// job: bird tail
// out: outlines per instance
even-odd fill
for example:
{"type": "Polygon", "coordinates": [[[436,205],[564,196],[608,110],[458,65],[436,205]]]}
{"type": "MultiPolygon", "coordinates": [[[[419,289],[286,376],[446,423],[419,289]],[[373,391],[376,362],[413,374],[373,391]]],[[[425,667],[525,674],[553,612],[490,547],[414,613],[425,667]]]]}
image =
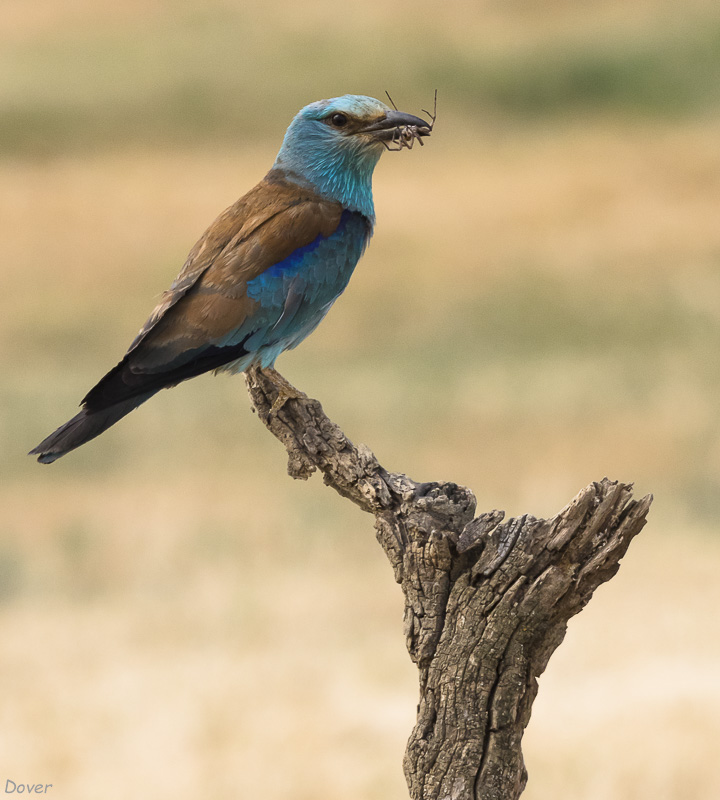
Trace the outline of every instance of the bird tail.
{"type": "Polygon", "coordinates": [[[152,391],[122,401],[102,409],[94,410],[84,408],[75,416],[42,441],[38,446],[31,450],[29,454],[38,456],[37,460],[41,463],[51,463],[67,453],[101,434],[156,393],[152,391]]]}

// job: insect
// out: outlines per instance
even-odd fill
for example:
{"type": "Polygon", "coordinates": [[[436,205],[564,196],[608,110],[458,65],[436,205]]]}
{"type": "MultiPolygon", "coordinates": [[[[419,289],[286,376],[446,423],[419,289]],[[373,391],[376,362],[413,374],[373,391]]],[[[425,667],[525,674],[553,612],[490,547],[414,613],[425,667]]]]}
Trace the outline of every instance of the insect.
{"type": "MultiPolygon", "coordinates": [[[[424,146],[421,136],[427,133],[420,134],[416,125],[396,127],[391,142],[382,142],[388,151],[398,151],[406,148],[411,150],[416,140],[422,146],[424,146]]],[[[437,112],[437,88],[434,93],[434,105],[432,114],[425,109],[421,110],[430,118],[429,130],[432,131],[436,120],[437,112]]],[[[397,107],[388,92],[386,91],[387,96],[394,109],[397,111],[397,107]]]]}

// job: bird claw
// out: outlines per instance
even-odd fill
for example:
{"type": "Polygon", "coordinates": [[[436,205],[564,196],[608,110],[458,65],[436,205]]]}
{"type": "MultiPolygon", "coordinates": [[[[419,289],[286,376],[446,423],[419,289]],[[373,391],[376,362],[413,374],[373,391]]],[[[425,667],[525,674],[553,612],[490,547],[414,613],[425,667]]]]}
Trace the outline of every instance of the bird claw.
{"type": "Polygon", "coordinates": [[[268,413],[268,417],[277,414],[289,399],[303,399],[308,398],[306,394],[296,388],[279,373],[273,368],[269,367],[262,369],[263,374],[267,377],[277,391],[277,395],[268,413]]]}

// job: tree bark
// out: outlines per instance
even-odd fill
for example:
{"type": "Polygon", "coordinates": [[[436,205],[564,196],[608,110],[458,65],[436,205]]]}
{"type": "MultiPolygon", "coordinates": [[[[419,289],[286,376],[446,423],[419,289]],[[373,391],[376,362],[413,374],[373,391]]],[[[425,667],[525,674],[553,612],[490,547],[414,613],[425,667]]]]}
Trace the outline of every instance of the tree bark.
{"type": "Polygon", "coordinates": [[[296,391],[274,370],[249,369],[246,378],[251,400],[261,420],[284,445],[289,456],[288,471],[293,478],[306,479],[318,469],[325,483],[375,517],[376,535],[386,554],[405,596],[404,630],[409,654],[419,668],[420,692],[417,722],[406,748],[404,768],[412,800],[513,800],[519,797],[528,781],[520,744],[538,688],[536,678],[544,671],[550,656],[563,640],[569,618],[585,607],[597,586],[613,577],[633,537],[643,528],[652,498],[632,499],[631,486],[606,479],[590,484],[556,515],[546,520],[527,515],[503,522],[504,512],[495,510],[475,515],[476,499],[470,490],[452,483],[417,483],[405,475],[386,471],[365,445],[355,446],[324,413],[319,402],[296,391]]]}

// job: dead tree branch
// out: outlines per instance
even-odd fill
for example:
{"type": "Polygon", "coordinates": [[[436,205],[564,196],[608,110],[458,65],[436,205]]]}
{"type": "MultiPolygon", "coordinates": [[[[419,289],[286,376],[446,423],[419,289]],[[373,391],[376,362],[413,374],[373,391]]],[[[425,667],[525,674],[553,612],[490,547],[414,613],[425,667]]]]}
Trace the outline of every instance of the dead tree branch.
{"type": "Polygon", "coordinates": [[[568,620],[586,605],[597,586],[613,577],[632,539],[643,528],[652,498],[632,499],[631,486],[605,479],[589,485],[555,516],[546,520],[527,515],[503,522],[504,513],[496,510],[475,515],[476,501],[471,491],[453,483],[416,483],[404,475],[386,471],[367,447],[354,445],[324,413],[319,402],[295,391],[274,370],[250,370],[246,378],[253,406],[268,429],[284,444],[289,456],[288,472],[294,478],[306,479],[318,469],[325,483],[375,517],[376,532],[405,596],[404,628],[408,650],[420,673],[418,719],[407,746],[404,768],[412,800],[513,800],[519,797],[527,781],[520,744],[537,691],[537,679],[564,637],[568,620]]]}

